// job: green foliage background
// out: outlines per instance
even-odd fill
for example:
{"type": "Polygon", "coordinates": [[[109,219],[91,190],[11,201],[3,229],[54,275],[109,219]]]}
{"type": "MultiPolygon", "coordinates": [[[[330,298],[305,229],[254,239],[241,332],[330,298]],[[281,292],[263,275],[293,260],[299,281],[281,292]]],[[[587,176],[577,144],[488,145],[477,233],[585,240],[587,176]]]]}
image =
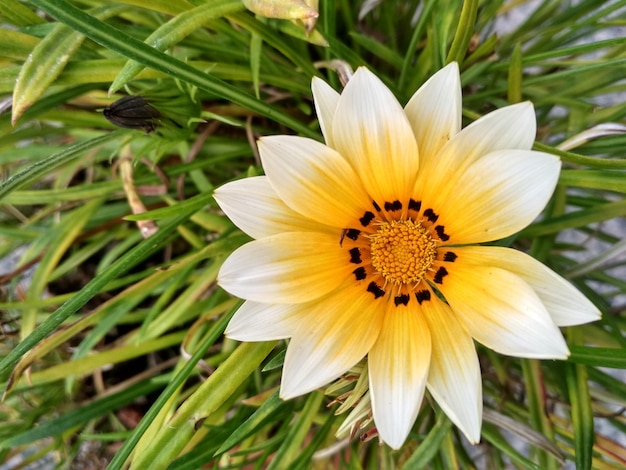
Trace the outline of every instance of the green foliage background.
{"type": "Polygon", "coordinates": [[[626,37],[625,2],[548,0],[530,5],[526,20],[506,34],[494,33],[494,21],[526,1],[419,0],[369,2],[374,8],[361,17],[363,2],[320,0],[318,28],[308,37],[302,23],[261,17],[247,11],[239,0],[3,0],[0,4],[0,167],[0,258],[16,260],[0,278],[2,332],[0,374],[6,392],[0,406],[0,462],[27,450],[26,463],[47,456],[64,469],[89,460],[113,468],[162,469],[233,468],[502,468],[557,469],[570,460],[580,469],[612,469],[624,465],[626,384],[608,369],[626,369],[625,240],[612,220],[626,215],[625,115],[626,37]],[[342,420],[322,391],[284,403],[276,397],[284,344],[236,344],[221,335],[238,303],[214,285],[221,261],[246,239],[217,209],[211,190],[227,181],[261,172],[253,140],[260,135],[294,133],[321,140],[309,89],[313,74],[341,88],[332,60],[370,67],[404,102],[433,72],[454,59],[461,64],[465,124],[495,108],[530,98],[535,105],[539,127],[536,149],[559,155],[564,163],[559,186],[543,218],[506,243],[527,251],[573,282],[603,311],[602,321],[564,331],[573,355],[565,362],[508,359],[481,348],[486,411],[481,447],[470,449],[444,415],[425,402],[409,442],[396,453],[372,440],[337,443],[334,435],[342,420]],[[127,93],[144,96],[162,115],[155,133],[115,128],[99,111],[127,93]],[[565,231],[584,237],[581,244],[559,235],[565,231]],[[578,138],[573,146],[556,146],[571,137],[578,138]]]}

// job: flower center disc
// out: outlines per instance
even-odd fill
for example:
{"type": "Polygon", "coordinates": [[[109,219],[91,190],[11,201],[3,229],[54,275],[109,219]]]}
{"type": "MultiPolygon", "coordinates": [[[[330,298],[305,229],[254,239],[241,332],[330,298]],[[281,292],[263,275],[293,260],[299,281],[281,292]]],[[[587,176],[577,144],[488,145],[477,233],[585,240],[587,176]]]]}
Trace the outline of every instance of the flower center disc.
{"type": "Polygon", "coordinates": [[[396,285],[409,284],[417,285],[421,280],[424,274],[431,266],[436,256],[436,244],[428,230],[418,222],[418,224],[409,219],[382,223],[376,232],[370,236],[371,259],[373,267],[388,282],[396,285]]]}

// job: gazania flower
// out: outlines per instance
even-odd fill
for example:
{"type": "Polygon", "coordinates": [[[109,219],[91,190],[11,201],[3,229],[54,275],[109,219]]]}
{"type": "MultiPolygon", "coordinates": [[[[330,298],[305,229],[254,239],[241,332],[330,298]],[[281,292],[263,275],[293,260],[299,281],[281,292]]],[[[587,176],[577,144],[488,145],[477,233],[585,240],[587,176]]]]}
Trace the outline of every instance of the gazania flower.
{"type": "Polygon", "coordinates": [[[388,88],[366,68],[359,68],[340,95],[316,77],[312,85],[317,113],[326,144],[293,135],[260,138],[259,151],[266,175],[228,183],[215,192],[216,201],[233,222],[254,239],[233,252],[220,269],[219,284],[230,293],[246,300],[228,325],[227,336],[242,341],[289,339],[280,393],[286,399],[304,394],[333,381],[366,356],[373,418],[381,439],[395,449],[404,443],[417,416],[425,388],[473,444],[480,440],[482,394],[480,373],[474,340],[502,354],[531,358],[564,359],[570,353],[558,327],[597,320],[600,312],[579,292],[551,270],[525,254],[509,248],[477,245],[510,236],[530,224],[547,204],[556,184],[561,164],[556,157],[530,150],[535,136],[535,117],[531,103],[516,104],[494,111],[461,130],[461,92],[458,66],[451,63],[423,85],[403,109],[388,88]]]}

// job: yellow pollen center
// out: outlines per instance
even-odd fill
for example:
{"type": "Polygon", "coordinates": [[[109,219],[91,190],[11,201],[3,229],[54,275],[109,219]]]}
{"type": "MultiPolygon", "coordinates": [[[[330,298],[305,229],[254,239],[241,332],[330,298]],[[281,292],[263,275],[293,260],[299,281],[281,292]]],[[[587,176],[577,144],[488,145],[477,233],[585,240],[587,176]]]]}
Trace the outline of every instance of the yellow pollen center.
{"type": "Polygon", "coordinates": [[[396,285],[409,284],[417,285],[421,280],[424,274],[431,266],[436,256],[436,244],[428,230],[419,223],[409,220],[398,220],[382,223],[374,234],[370,236],[371,262],[376,271],[388,282],[396,285]]]}

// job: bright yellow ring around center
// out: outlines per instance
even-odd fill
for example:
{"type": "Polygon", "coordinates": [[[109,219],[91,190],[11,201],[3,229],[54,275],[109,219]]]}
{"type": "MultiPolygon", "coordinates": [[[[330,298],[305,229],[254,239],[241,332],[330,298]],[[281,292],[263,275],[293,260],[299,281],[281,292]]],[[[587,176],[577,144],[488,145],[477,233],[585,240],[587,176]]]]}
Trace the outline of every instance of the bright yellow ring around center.
{"type": "Polygon", "coordinates": [[[436,256],[436,244],[429,231],[419,223],[415,223],[411,218],[406,220],[396,220],[380,224],[376,232],[370,236],[371,261],[374,268],[387,282],[396,285],[410,284],[415,285],[419,284],[425,273],[431,266],[436,256]]]}

